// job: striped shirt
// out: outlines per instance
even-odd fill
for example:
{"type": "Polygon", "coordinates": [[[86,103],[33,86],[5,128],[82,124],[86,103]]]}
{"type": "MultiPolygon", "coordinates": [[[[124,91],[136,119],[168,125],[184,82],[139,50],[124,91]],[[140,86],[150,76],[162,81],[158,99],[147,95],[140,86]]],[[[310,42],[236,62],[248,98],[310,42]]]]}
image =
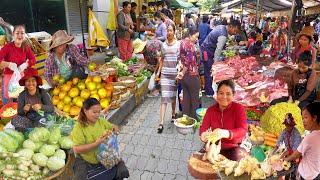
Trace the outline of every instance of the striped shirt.
{"type": "Polygon", "coordinates": [[[161,50],[162,50],[163,62],[163,66],[161,72],[162,74],[167,75],[177,75],[177,67],[176,69],[177,64],[180,54],[180,41],[176,41],[173,45],[168,45],[167,42],[163,42],[161,50]]]}

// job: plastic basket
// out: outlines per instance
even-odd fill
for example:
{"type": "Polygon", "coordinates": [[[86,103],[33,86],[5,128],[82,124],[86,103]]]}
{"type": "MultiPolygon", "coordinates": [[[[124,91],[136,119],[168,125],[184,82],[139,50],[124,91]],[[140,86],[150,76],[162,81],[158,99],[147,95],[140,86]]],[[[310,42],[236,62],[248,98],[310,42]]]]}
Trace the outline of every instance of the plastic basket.
{"type": "Polygon", "coordinates": [[[14,115],[9,117],[3,117],[2,115],[4,111],[8,108],[12,108],[17,110],[17,103],[13,102],[12,102],[10,103],[9,103],[3,106],[0,110],[0,115],[1,119],[0,123],[5,125],[6,124],[11,121],[11,119],[15,117],[17,114],[14,115]]]}

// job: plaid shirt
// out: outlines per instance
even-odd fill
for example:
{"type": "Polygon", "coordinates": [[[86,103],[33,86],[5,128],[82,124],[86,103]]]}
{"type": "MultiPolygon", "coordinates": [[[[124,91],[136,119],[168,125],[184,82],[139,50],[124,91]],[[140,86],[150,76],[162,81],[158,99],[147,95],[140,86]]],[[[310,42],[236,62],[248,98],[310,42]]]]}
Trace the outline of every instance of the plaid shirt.
{"type": "MultiPolygon", "coordinates": [[[[66,52],[66,60],[68,60],[72,66],[71,69],[73,69],[73,66],[77,65],[85,67],[87,67],[89,62],[89,59],[81,54],[79,50],[75,45],[71,44],[70,43],[67,47],[66,52]]],[[[58,65],[57,64],[55,58],[55,53],[51,51],[48,57],[45,62],[44,73],[45,78],[49,84],[53,85],[52,77],[57,74],[60,74],[58,65]]]]}

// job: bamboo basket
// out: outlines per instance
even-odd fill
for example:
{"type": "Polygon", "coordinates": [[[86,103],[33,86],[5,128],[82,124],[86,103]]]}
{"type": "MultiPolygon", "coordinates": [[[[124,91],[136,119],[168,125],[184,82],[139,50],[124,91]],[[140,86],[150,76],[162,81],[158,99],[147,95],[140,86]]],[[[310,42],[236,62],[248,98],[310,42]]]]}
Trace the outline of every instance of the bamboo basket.
{"type": "Polygon", "coordinates": [[[133,77],[121,77],[117,79],[119,80],[118,81],[122,83],[128,88],[134,88],[136,85],[136,79],[133,77]],[[125,82],[127,81],[132,81],[130,82],[125,82]]]}
{"type": "Polygon", "coordinates": [[[65,152],[68,154],[67,159],[66,165],[61,169],[50,176],[43,179],[46,180],[63,180],[72,179],[73,175],[73,165],[75,161],[75,157],[73,153],[69,152],[65,152]]]}

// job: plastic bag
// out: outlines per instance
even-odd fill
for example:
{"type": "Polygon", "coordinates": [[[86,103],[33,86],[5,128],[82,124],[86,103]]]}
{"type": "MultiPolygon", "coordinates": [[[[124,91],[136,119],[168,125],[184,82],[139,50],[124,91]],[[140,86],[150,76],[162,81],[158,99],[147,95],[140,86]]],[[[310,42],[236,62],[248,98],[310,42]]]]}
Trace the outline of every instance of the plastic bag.
{"type": "Polygon", "coordinates": [[[11,77],[10,81],[9,79],[8,88],[8,92],[9,98],[17,98],[19,95],[24,89],[25,88],[19,85],[19,80],[21,79],[21,75],[18,69],[16,69],[11,77]]]}
{"type": "Polygon", "coordinates": [[[116,165],[121,161],[119,147],[119,143],[116,134],[112,134],[106,141],[100,144],[98,148],[97,158],[100,163],[108,170],[115,166],[116,165]]]}
{"type": "Polygon", "coordinates": [[[148,86],[148,88],[150,91],[154,89],[155,87],[155,74],[154,72],[150,78],[148,86]]]}

